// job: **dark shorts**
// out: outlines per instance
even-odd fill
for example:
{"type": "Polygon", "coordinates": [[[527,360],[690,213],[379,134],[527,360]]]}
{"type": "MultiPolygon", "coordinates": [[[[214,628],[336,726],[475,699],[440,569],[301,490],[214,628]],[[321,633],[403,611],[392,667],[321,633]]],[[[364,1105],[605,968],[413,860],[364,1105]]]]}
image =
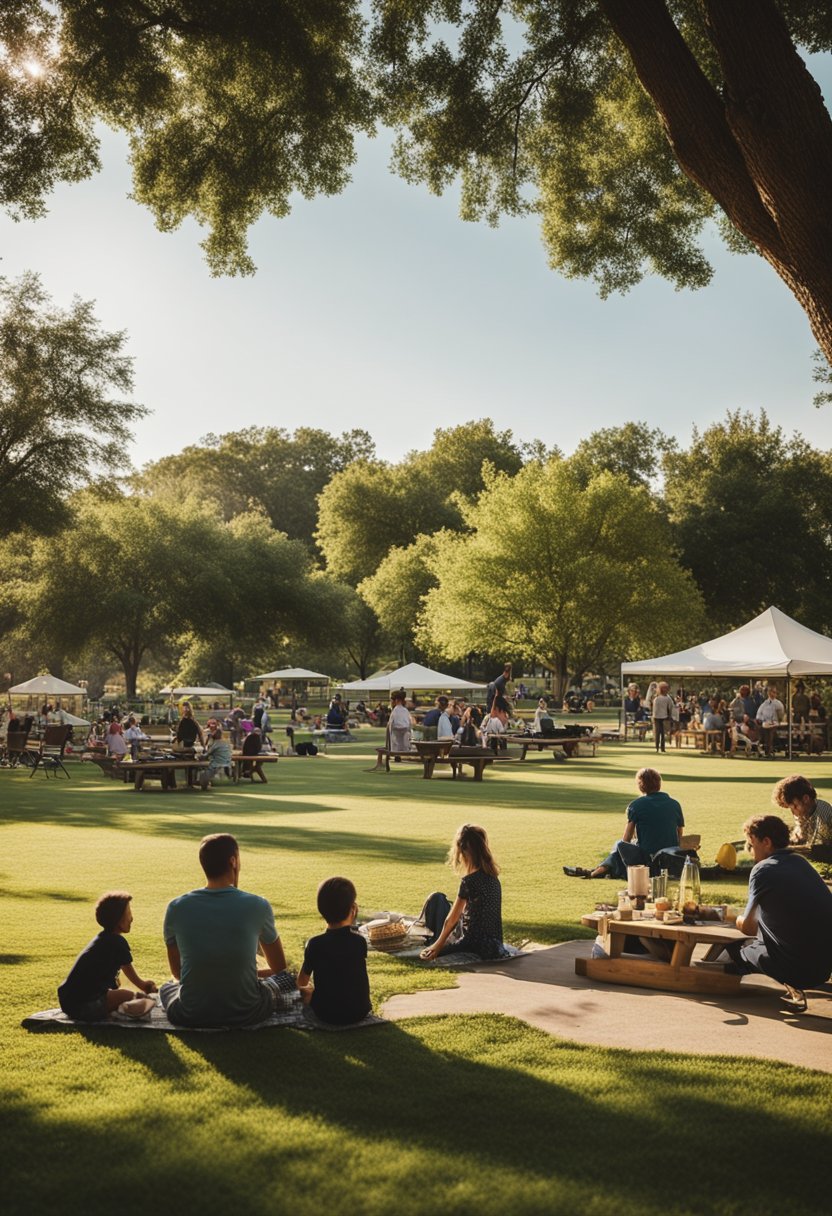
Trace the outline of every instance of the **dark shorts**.
{"type": "Polygon", "coordinates": [[[109,1015],[107,1007],[107,998],[106,994],[68,1009],[62,1011],[74,1021],[95,1022],[106,1020],[109,1015]]]}

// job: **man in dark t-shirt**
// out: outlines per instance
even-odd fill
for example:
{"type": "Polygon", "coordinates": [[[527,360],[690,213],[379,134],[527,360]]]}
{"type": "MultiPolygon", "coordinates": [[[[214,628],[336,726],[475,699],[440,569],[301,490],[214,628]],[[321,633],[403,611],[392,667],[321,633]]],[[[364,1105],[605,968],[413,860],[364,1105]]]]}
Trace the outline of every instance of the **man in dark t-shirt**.
{"type": "Polygon", "coordinates": [[[770,815],[753,817],[743,827],[756,863],[750,876],[748,902],[743,915],[736,921],[740,932],[757,935],[751,941],[733,944],[728,950],[741,972],[760,971],[783,983],[789,991],[789,1003],[805,1008],[803,989],[823,984],[832,972],[832,895],[817,872],[806,859],[789,851],[789,829],[781,818],[770,815]]]}
{"type": "Polygon", "coordinates": [[[327,923],[327,931],[307,941],[302,969],[296,981],[304,1000],[320,1020],[335,1025],[349,1025],[360,1021],[370,1013],[371,1007],[366,961],[367,942],[354,928],[357,911],[355,887],[350,880],[342,877],[333,877],[324,881],[318,888],[317,903],[319,912],[327,923]],[[314,989],[309,981],[314,977],[314,989]]]}

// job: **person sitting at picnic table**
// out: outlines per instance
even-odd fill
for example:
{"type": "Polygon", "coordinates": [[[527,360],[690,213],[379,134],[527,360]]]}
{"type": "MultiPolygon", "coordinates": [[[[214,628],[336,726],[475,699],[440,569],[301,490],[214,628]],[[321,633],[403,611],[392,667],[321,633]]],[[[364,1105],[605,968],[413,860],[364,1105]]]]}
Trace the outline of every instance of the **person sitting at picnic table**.
{"type": "Polygon", "coordinates": [[[789,839],[792,845],[809,846],[832,846],[832,806],[828,801],[818,798],[816,789],[806,777],[799,774],[793,774],[783,779],[775,785],[772,794],[772,804],[791,811],[795,819],[789,839]]]}
{"type": "Polygon", "coordinates": [[[658,771],[652,768],[642,768],[636,775],[636,784],[641,795],[627,806],[625,830],[622,837],[612,848],[609,855],[592,870],[576,866],[563,866],[563,872],[568,876],[586,878],[627,878],[627,866],[646,865],[680,872],[684,854],[680,847],[684,818],[680,804],[661,790],[662,778],[658,771]]]}
{"type": "Polygon", "coordinates": [[[635,683],[630,683],[627,688],[623,706],[626,715],[632,715],[634,722],[643,721],[646,717],[646,712],[642,705],[639,686],[635,683]]]}
{"type": "Polygon", "coordinates": [[[767,699],[762,702],[757,711],[756,718],[763,728],[766,755],[773,756],[775,749],[777,726],[785,719],[785,709],[783,704],[777,697],[777,691],[775,687],[770,685],[767,690],[767,699]]]}
{"type": "Polygon", "coordinates": [[[440,718],[443,714],[447,714],[449,703],[449,699],[445,694],[441,694],[436,697],[435,702],[433,707],[425,713],[421,724],[423,728],[437,728],[440,718]]]}
{"type": "Polygon", "coordinates": [[[735,925],[742,934],[755,935],[751,941],[733,942],[726,948],[732,960],[729,970],[736,974],[762,972],[786,986],[785,1004],[798,1011],[806,1010],[805,989],[825,984],[832,971],[832,894],[818,873],[805,858],[789,850],[789,829],[785,822],[774,814],[750,818],[743,826],[748,848],[756,861],[749,880],[748,903],[735,925]]]}
{"type": "Polygon", "coordinates": [[[130,747],[132,759],[136,759],[140,742],[148,740],[148,737],[138,724],[134,715],[130,715],[127,719],[123,734],[124,740],[130,747]]]}
{"type": "Polygon", "coordinates": [[[232,750],[230,742],[224,738],[222,727],[217,726],[208,737],[206,749],[206,757],[208,761],[208,768],[199,772],[199,783],[202,789],[206,789],[221,774],[225,773],[230,776],[232,761],[232,750]]]}
{"type": "Polygon", "coordinates": [[[548,702],[545,697],[540,697],[538,703],[535,713],[532,726],[532,734],[543,734],[543,728],[541,723],[544,718],[553,723],[554,721],[550,711],[548,702]]]}
{"type": "Polygon", "coordinates": [[[193,715],[193,710],[190,702],[184,702],[181,707],[181,716],[177,725],[174,746],[179,749],[194,749],[197,738],[203,747],[205,742],[202,730],[193,715]]]}
{"type": "MultiPolygon", "coordinates": [[[[726,727],[726,719],[720,711],[720,703],[718,697],[712,697],[709,702],[703,714],[702,721],[702,726],[705,731],[719,731],[724,732],[726,727]]],[[[709,744],[710,751],[715,752],[720,749],[717,739],[710,739],[709,744]]]]}
{"type": "Polygon", "coordinates": [[[326,726],[331,729],[338,730],[345,730],[348,712],[342,701],[341,694],[336,693],[330,703],[326,717],[326,726]]]}
{"type": "Polygon", "coordinates": [[[126,755],[128,749],[128,745],[124,737],[121,723],[116,721],[112,721],[109,726],[106,737],[106,742],[108,754],[113,758],[119,760],[126,755]]]}
{"type": "Polygon", "coordinates": [[[243,775],[252,778],[256,774],[262,783],[267,783],[267,779],[263,769],[262,763],[258,758],[262,750],[262,737],[259,729],[255,726],[243,741],[242,750],[242,755],[253,758],[245,762],[243,766],[243,775]]]}
{"type": "Polygon", "coordinates": [[[389,750],[398,755],[411,751],[412,738],[411,729],[412,722],[410,714],[405,706],[406,695],[404,689],[394,691],[391,695],[392,708],[388,723],[389,750]]]}
{"type": "Polygon", "coordinates": [[[483,745],[490,746],[496,750],[499,746],[505,748],[505,740],[499,737],[505,734],[508,726],[510,707],[508,702],[502,694],[497,693],[492,703],[490,712],[483,720],[481,729],[483,745]]]}

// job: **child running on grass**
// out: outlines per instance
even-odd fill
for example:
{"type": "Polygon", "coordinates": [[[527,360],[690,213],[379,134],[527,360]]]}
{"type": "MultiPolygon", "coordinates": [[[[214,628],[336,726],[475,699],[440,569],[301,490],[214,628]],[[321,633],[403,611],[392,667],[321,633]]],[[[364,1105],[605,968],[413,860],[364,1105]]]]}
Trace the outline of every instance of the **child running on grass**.
{"type": "Polygon", "coordinates": [[[59,1006],[72,1020],[97,1021],[106,1019],[116,1008],[134,1017],[144,1016],[156,1003],[145,994],[158,992],[154,981],[140,979],[132,964],[132,955],[124,935],[129,933],[133,918],[131,907],[132,895],[126,892],[108,892],[101,896],[95,907],[95,917],[102,931],[92,939],[76,959],[66,979],[58,989],[59,1006]],[[139,992],[118,987],[118,975],[121,970],[139,992]]]}
{"type": "Polygon", "coordinates": [[[458,830],[449,850],[448,862],[452,869],[462,876],[457,897],[435,942],[421,952],[423,960],[432,960],[443,954],[458,953],[474,953],[485,959],[505,958],[501,912],[501,885],[498,877],[499,868],[491,852],[485,829],[477,825],[464,824],[458,830]],[[448,940],[461,918],[462,924],[462,937],[449,945],[448,940]]]}
{"type": "Polygon", "coordinates": [[[318,911],[327,923],[327,931],[307,941],[302,969],[297,978],[297,984],[304,1001],[321,1020],[336,1025],[347,1025],[362,1021],[371,1011],[369,984],[366,965],[367,941],[353,928],[358,912],[355,887],[349,879],[335,876],[320,883],[317,894],[318,911]],[[314,989],[309,981],[314,975],[314,989]]]}

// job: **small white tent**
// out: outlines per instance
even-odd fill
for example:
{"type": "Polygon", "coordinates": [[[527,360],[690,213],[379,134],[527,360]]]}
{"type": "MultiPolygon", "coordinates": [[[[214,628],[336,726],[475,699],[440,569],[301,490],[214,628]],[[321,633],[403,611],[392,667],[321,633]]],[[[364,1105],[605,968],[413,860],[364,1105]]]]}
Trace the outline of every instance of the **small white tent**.
{"type": "Polygon", "coordinates": [[[678,676],[693,675],[710,676],[797,677],[807,675],[832,675],[832,640],[803,626],[775,607],[770,607],[757,617],[730,633],[677,653],[621,664],[622,675],[678,676]]]}
{"type": "Polygon", "coordinates": [[[340,686],[343,691],[350,693],[381,693],[400,688],[410,691],[422,691],[427,690],[457,692],[480,690],[485,690],[487,685],[457,678],[428,668],[416,663],[410,663],[391,672],[382,674],[378,673],[368,678],[340,686]]]}
{"type": "Polygon", "coordinates": [[[45,673],[18,685],[11,687],[8,692],[14,695],[47,696],[76,695],[85,695],[85,689],[57,678],[48,673],[45,673]]]}
{"type": "Polygon", "coordinates": [[[286,668],[267,673],[247,677],[252,680],[285,682],[296,681],[318,683],[329,683],[331,677],[302,668],[286,668]]]}

